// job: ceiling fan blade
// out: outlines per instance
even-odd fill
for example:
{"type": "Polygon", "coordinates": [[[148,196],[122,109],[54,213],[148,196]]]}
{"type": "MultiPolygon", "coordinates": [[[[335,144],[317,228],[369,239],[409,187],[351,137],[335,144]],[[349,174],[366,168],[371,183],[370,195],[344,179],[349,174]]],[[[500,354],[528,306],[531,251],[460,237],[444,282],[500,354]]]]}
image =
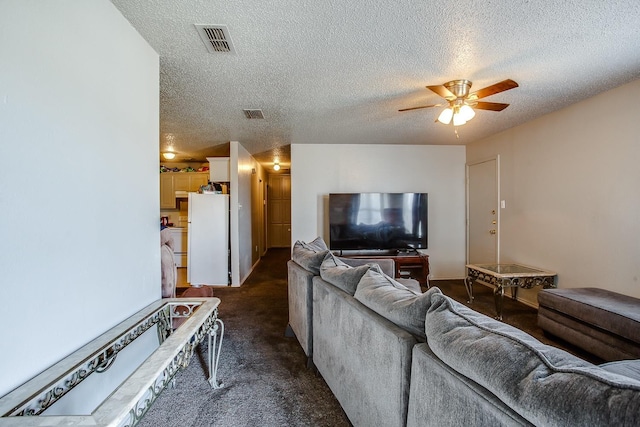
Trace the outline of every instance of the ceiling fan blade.
{"type": "Polygon", "coordinates": [[[478,102],[474,104],[476,105],[472,105],[472,108],[485,110],[496,111],[501,111],[508,107],[510,104],[501,103],[487,102],[478,102]]]}
{"type": "Polygon", "coordinates": [[[519,86],[516,82],[510,79],[505,80],[484,88],[470,94],[468,98],[471,99],[480,99],[486,97],[508,90],[515,88],[519,86]]]}
{"type": "Polygon", "coordinates": [[[438,85],[434,86],[426,86],[426,87],[440,96],[446,99],[451,100],[456,99],[456,96],[444,86],[442,85],[438,85]]]}
{"type": "Polygon", "coordinates": [[[442,106],[442,104],[430,104],[432,105],[427,105],[415,107],[408,108],[397,110],[400,112],[408,111],[413,110],[428,108],[442,106]]]}

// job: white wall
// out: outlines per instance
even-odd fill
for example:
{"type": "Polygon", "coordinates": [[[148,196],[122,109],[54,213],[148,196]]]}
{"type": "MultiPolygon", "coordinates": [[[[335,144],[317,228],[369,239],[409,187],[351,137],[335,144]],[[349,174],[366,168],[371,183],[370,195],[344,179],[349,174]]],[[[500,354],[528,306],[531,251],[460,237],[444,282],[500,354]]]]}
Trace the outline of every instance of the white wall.
{"type": "Polygon", "coordinates": [[[463,278],[465,273],[465,146],[365,145],[346,145],[292,144],[291,150],[292,164],[291,176],[292,232],[292,242],[298,240],[309,241],[320,235],[328,242],[328,227],[327,206],[328,194],[334,192],[425,192],[429,194],[428,248],[425,252],[430,256],[431,275],[432,279],[463,278]]]}
{"type": "Polygon", "coordinates": [[[0,256],[1,286],[0,311],[5,315],[0,334],[0,395],[4,394],[143,307],[160,297],[158,142],[159,76],[158,56],[108,0],[37,1],[17,0],[0,2],[0,157],[4,166],[0,170],[0,256]]]}
{"type": "MultiPolygon", "coordinates": [[[[574,105],[468,146],[467,161],[471,162],[499,154],[501,161],[501,191],[507,207],[501,213],[501,262],[518,262],[553,270],[558,273],[558,286],[562,288],[601,287],[640,298],[640,168],[637,164],[640,160],[640,79],[574,105]]],[[[536,304],[537,290],[520,293],[526,301],[536,304]]]]}
{"type": "Polygon", "coordinates": [[[243,146],[236,141],[232,141],[230,145],[231,153],[231,170],[232,180],[231,185],[232,225],[232,286],[240,286],[252,271],[252,249],[253,245],[252,236],[252,170],[258,167],[257,162],[243,146]],[[233,245],[233,240],[237,243],[233,245]]]}

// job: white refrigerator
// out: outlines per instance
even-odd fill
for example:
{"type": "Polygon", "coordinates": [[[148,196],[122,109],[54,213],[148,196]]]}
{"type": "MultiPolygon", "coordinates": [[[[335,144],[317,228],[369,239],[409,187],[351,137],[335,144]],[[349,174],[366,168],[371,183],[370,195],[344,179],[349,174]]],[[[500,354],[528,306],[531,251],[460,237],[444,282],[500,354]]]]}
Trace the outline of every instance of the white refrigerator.
{"type": "Polygon", "coordinates": [[[229,285],[229,195],[223,194],[208,194],[188,193],[188,232],[187,237],[188,243],[187,258],[187,280],[191,286],[212,285],[229,285]]]}

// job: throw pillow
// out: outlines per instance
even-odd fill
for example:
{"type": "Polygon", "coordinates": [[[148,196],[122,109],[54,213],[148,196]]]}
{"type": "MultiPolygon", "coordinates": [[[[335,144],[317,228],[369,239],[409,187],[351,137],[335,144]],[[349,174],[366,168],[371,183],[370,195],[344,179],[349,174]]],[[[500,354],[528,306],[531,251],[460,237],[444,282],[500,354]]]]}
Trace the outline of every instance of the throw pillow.
{"type": "Polygon", "coordinates": [[[306,243],[299,240],[295,242],[292,252],[292,260],[294,261],[302,267],[316,275],[320,274],[319,268],[325,256],[329,252],[325,242],[319,237],[312,241],[313,242],[306,243]]]}
{"type": "Polygon", "coordinates": [[[369,270],[370,265],[366,264],[355,267],[350,266],[331,253],[329,251],[326,255],[320,267],[320,276],[327,282],[343,290],[353,296],[356,290],[356,288],[363,275],[369,270]]]}
{"type": "Polygon", "coordinates": [[[433,287],[423,294],[413,291],[390,277],[374,269],[370,268],[358,283],[354,297],[364,305],[409,332],[417,336],[425,338],[425,315],[431,302],[430,296],[435,293],[441,293],[440,289],[433,287]]]}
{"type": "Polygon", "coordinates": [[[303,247],[307,249],[315,252],[319,252],[323,251],[328,250],[328,248],[326,244],[322,238],[321,237],[317,237],[317,238],[310,242],[306,243],[302,241],[298,241],[302,246],[303,247]]]}
{"type": "Polygon", "coordinates": [[[556,426],[565,425],[637,425],[640,410],[640,382],[612,373],[557,348],[543,344],[528,334],[511,326],[479,313],[441,294],[433,294],[426,317],[425,328],[429,347],[440,360],[457,372],[482,386],[534,425],[556,426]]]}

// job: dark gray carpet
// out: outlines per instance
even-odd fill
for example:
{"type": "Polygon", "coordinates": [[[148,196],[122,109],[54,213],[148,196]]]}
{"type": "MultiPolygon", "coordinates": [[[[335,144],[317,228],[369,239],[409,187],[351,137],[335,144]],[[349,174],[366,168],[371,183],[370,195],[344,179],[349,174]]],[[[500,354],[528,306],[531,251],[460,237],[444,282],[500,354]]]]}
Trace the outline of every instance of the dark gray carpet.
{"type": "Polygon", "coordinates": [[[206,381],[206,345],[201,345],[187,369],[178,373],[176,387],[165,390],[142,420],[139,426],[350,426],[348,420],[324,381],[306,368],[306,356],[295,338],[286,338],[284,334],[288,321],[286,261],[290,258],[290,249],[271,249],[240,288],[214,288],[214,295],[221,299],[219,317],[225,322],[225,332],[218,375],[225,388],[213,391],[206,381]]]}

